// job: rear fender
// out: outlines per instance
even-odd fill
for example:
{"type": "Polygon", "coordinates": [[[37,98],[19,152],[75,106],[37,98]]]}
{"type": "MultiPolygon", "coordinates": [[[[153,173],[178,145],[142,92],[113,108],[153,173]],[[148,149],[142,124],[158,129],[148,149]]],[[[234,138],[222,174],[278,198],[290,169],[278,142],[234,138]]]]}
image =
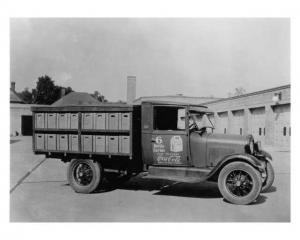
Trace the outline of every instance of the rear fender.
{"type": "Polygon", "coordinates": [[[209,180],[215,180],[215,179],[219,174],[223,167],[232,162],[241,161],[249,164],[259,171],[261,173],[265,171],[265,162],[260,160],[253,156],[249,154],[233,154],[223,158],[214,168],[208,175],[207,178],[209,180]]]}

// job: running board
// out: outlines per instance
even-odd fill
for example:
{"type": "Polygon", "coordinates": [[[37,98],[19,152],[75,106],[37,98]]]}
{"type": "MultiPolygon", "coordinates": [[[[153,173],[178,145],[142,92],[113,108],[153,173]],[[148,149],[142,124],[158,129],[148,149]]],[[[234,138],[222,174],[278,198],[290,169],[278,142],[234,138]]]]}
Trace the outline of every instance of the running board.
{"type": "Polygon", "coordinates": [[[207,177],[211,171],[210,169],[199,168],[181,167],[175,167],[149,166],[148,171],[148,175],[144,178],[148,178],[163,179],[176,181],[185,182],[199,182],[204,181],[208,178],[207,177]]]}

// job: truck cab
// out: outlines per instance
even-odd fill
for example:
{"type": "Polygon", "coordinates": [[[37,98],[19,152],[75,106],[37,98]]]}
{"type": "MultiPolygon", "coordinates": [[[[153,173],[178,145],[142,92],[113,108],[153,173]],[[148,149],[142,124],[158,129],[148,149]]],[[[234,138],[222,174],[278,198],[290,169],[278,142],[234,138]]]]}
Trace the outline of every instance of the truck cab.
{"type": "Polygon", "coordinates": [[[220,191],[227,200],[239,204],[246,204],[255,200],[260,191],[267,191],[273,183],[274,177],[274,171],[270,162],[271,156],[261,149],[260,142],[255,142],[252,135],[247,135],[243,136],[239,135],[214,133],[214,126],[210,118],[213,113],[205,106],[167,102],[143,102],[141,110],[142,156],[145,167],[148,171],[150,177],[187,182],[212,181],[218,182],[220,191]]]}

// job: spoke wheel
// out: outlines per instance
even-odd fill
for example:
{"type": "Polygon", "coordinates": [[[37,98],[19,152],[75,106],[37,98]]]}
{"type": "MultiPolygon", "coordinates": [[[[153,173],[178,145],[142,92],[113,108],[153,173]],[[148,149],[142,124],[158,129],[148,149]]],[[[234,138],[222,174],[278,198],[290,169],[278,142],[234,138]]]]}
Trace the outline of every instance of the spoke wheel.
{"type": "Polygon", "coordinates": [[[74,174],[74,178],[77,183],[83,186],[90,184],[93,178],[93,172],[91,168],[88,164],[84,163],[81,163],[76,166],[75,165],[74,174]]]}
{"type": "Polygon", "coordinates": [[[233,170],[227,177],[226,182],[226,186],[229,191],[234,195],[239,197],[243,197],[248,195],[251,191],[253,187],[253,182],[251,177],[247,172],[240,170],[233,170]]]}
{"type": "Polygon", "coordinates": [[[90,193],[94,191],[99,185],[102,181],[103,176],[103,172],[101,164],[90,159],[73,159],[69,165],[68,170],[68,180],[70,185],[76,192],[81,193],[90,193]]]}
{"type": "Polygon", "coordinates": [[[249,164],[244,162],[232,162],[223,167],[219,175],[218,180],[218,186],[221,193],[226,200],[232,203],[242,205],[249,204],[255,201],[259,195],[261,191],[262,185],[262,180],[259,172],[249,164]]]}

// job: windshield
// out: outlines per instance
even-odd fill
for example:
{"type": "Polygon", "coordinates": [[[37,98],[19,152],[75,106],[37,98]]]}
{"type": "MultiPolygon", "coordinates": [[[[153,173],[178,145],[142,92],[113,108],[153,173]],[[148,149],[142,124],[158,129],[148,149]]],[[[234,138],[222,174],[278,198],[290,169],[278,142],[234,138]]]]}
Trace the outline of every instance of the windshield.
{"type": "Polygon", "coordinates": [[[200,113],[196,112],[198,113],[190,113],[189,118],[189,125],[193,124],[197,124],[196,125],[199,130],[203,128],[214,128],[214,126],[211,121],[209,117],[206,113],[200,113]]]}

